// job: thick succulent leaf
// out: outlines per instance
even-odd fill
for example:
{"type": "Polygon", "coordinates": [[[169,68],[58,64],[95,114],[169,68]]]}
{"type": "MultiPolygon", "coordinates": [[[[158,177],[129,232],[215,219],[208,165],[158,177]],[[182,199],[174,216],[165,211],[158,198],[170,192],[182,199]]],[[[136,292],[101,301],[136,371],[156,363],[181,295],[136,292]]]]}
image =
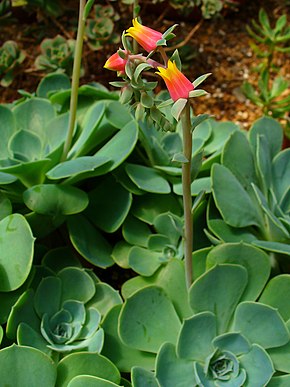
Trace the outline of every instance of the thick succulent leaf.
{"type": "Polygon", "coordinates": [[[161,345],[165,342],[176,343],[177,337],[181,324],[178,316],[170,299],[162,288],[155,286],[149,286],[136,292],[124,302],[120,315],[119,324],[119,333],[122,341],[127,345],[140,350],[152,352],[157,352],[161,345]]]}
{"type": "Polygon", "coordinates": [[[119,384],[120,380],[120,375],[118,370],[112,362],[108,359],[96,353],[79,352],[79,353],[70,354],[65,357],[58,363],[57,372],[58,372],[57,376],[56,387],[67,387],[70,381],[75,377],[79,375],[89,375],[99,377],[117,384],[119,384]]]}
{"type": "Polygon", "coordinates": [[[114,247],[111,256],[116,264],[122,268],[126,269],[130,268],[128,259],[129,257],[129,253],[132,247],[132,245],[127,243],[122,240],[121,239],[114,247]]]}
{"type": "Polygon", "coordinates": [[[149,250],[157,251],[161,253],[163,252],[163,254],[160,254],[160,257],[167,255],[162,251],[166,248],[168,251],[168,257],[173,256],[175,256],[174,251],[174,245],[172,245],[170,240],[166,235],[158,234],[153,234],[149,236],[147,245],[149,250]]]}
{"type": "Polygon", "coordinates": [[[88,206],[88,198],[85,192],[75,187],[51,184],[43,184],[41,185],[34,186],[24,192],[23,197],[24,202],[28,208],[37,213],[45,215],[57,216],[58,215],[72,215],[83,211],[88,206]]]}
{"type": "Polygon", "coordinates": [[[17,343],[22,346],[26,346],[35,348],[45,353],[50,357],[52,353],[52,349],[48,348],[48,343],[47,341],[39,331],[37,331],[25,323],[20,323],[17,330],[17,343]]]}
{"type": "Polygon", "coordinates": [[[224,351],[230,352],[237,356],[247,353],[251,350],[251,346],[250,342],[246,339],[247,338],[239,333],[231,332],[229,332],[216,337],[213,341],[212,345],[216,348],[217,348],[223,352],[224,351]]]}
{"type": "Polygon", "coordinates": [[[41,262],[42,265],[50,269],[55,273],[59,272],[62,269],[69,266],[75,266],[81,268],[82,266],[80,262],[72,250],[69,246],[65,246],[49,250],[44,256],[41,262]]]}
{"type": "Polygon", "coordinates": [[[48,387],[54,387],[56,379],[56,370],[55,363],[44,353],[34,348],[13,345],[0,350],[0,364],[1,362],[0,376],[1,384],[7,386],[38,387],[42,385],[48,387]]]}
{"type": "Polygon", "coordinates": [[[101,315],[98,310],[92,307],[86,309],[86,318],[81,330],[81,331],[78,336],[78,340],[83,340],[91,337],[95,332],[98,328],[101,320],[101,315]]]}
{"type": "Polygon", "coordinates": [[[9,150],[8,143],[13,134],[17,129],[16,130],[16,125],[15,118],[13,114],[9,108],[2,105],[0,107],[0,131],[1,135],[0,150],[0,159],[4,159],[8,158],[12,156],[11,152],[9,150]]]}
{"type": "Polygon", "coordinates": [[[260,226],[261,220],[256,208],[249,195],[242,185],[229,169],[219,164],[214,164],[212,168],[212,187],[214,199],[217,207],[221,213],[225,221],[231,226],[235,227],[260,226]]]}
{"type": "Polygon", "coordinates": [[[206,270],[206,261],[208,254],[212,248],[213,247],[207,247],[205,248],[204,248],[194,251],[192,255],[193,273],[193,279],[195,280],[203,274],[206,270]]]}
{"type": "Polygon", "coordinates": [[[151,225],[152,225],[155,219],[158,215],[168,211],[168,208],[173,213],[179,216],[183,213],[180,205],[175,195],[162,195],[162,196],[155,194],[147,194],[139,197],[134,198],[134,202],[132,208],[132,213],[139,219],[151,225]]]}
{"type": "Polygon", "coordinates": [[[282,318],[276,309],[262,303],[248,302],[242,302],[237,307],[235,312],[233,329],[238,332],[241,332],[252,343],[260,344],[264,349],[279,347],[288,343],[290,338],[288,330],[282,318]]]}
{"type": "Polygon", "coordinates": [[[68,300],[72,300],[79,301],[85,303],[89,301],[93,297],[95,293],[95,283],[91,276],[83,269],[81,269],[74,267],[68,267],[61,270],[56,276],[61,279],[62,285],[62,302],[68,300]]]}
{"type": "Polygon", "coordinates": [[[170,239],[170,242],[174,245],[176,245],[179,239],[183,234],[183,224],[181,219],[174,214],[169,212],[163,214],[161,214],[156,217],[153,224],[157,232],[166,236],[170,239]]]}
{"type": "Polygon", "coordinates": [[[48,345],[48,347],[57,352],[64,353],[69,353],[73,351],[84,351],[92,353],[97,353],[101,352],[103,346],[104,338],[104,333],[102,329],[99,329],[90,337],[86,339],[82,340],[76,340],[71,343],[61,343],[55,342],[48,345]]]}
{"type": "Polygon", "coordinates": [[[96,291],[94,296],[90,300],[87,304],[87,307],[92,307],[98,310],[103,316],[113,307],[122,303],[123,302],[121,297],[118,291],[112,288],[109,284],[101,282],[96,284],[96,291]]]}
{"type": "Polygon", "coordinates": [[[241,356],[239,359],[241,366],[246,370],[247,376],[245,387],[259,387],[267,385],[273,374],[275,370],[274,369],[271,359],[265,350],[257,344],[253,344],[251,350],[246,354],[241,356]]]}
{"type": "Polygon", "coordinates": [[[127,216],[122,228],[122,233],[125,240],[132,245],[137,245],[142,247],[146,247],[148,242],[148,238],[152,233],[148,225],[135,217],[131,216],[127,216]]]}
{"type": "Polygon", "coordinates": [[[110,135],[112,131],[108,130],[106,134],[102,130],[101,122],[105,113],[105,109],[106,103],[103,101],[96,101],[88,110],[83,120],[82,125],[82,130],[80,135],[77,140],[73,145],[69,153],[69,158],[74,158],[77,156],[89,154],[89,152],[101,142],[105,140],[110,135]]]}
{"type": "Polygon", "coordinates": [[[91,221],[94,224],[102,230],[111,233],[116,231],[121,226],[129,212],[132,202],[132,194],[124,188],[122,185],[118,183],[112,175],[108,175],[103,179],[102,179],[95,189],[89,193],[90,202],[86,210],[85,214],[91,221]]]}
{"type": "Polygon", "coordinates": [[[9,149],[15,159],[22,161],[31,161],[41,159],[43,151],[44,145],[41,140],[37,134],[27,130],[20,130],[16,132],[10,139],[9,144],[9,149]]]}
{"type": "Polygon", "coordinates": [[[40,139],[46,140],[49,135],[45,129],[49,121],[53,119],[56,115],[55,109],[51,103],[47,100],[42,99],[38,98],[33,98],[27,100],[22,103],[18,104],[13,110],[14,115],[16,119],[16,124],[18,129],[26,130],[31,131],[39,135],[40,139]]]}
{"type": "Polygon", "coordinates": [[[132,381],[132,387],[160,387],[160,385],[157,380],[153,373],[143,368],[134,366],[132,369],[131,375],[132,381]]]}
{"type": "Polygon", "coordinates": [[[61,73],[54,73],[46,75],[44,78],[42,78],[38,85],[36,92],[37,97],[44,98],[48,98],[49,94],[58,90],[63,90],[70,89],[71,86],[70,79],[67,74],[61,73]]]}
{"type": "Polygon", "coordinates": [[[290,318],[290,298],[284,296],[290,293],[290,274],[283,274],[272,278],[268,283],[265,288],[259,300],[259,302],[263,303],[276,308],[282,317],[284,321],[288,321],[290,318]]]}
{"type": "Polygon", "coordinates": [[[257,139],[256,158],[257,173],[259,178],[261,190],[266,194],[272,181],[272,161],[268,139],[263,135],[258,135],[257,139]]]}
{"type": "Polygon", "coordinates": [[[185,359],[178,358],[176,354],[175,347],[172,343],[165,343],[161,348],[158,354],[156,362],[156,376],[159,383],[161,387],[166,387],[187,386],[194,386],[197,384],[197,380],[195,379],[194,372],[193,362],[189,360],[185,359]]]}
{"type": "Polygon", "coordinates": [[[171,259],[167,264],[162,266],[152,277],[142,277],[140,276],[132,278],[125,283],[122,288],[122,294],[125,299],[131,296],[135,292],[149,285],[156,285],[164,289],[171,300],[181,320],[192,315],[192,311],[189,305],[188,293],[185,279],[184,262],[177,259],[171,259]]]}
{"type": "Polygon", "coordinates": [[[241,131],[234,131],[231,135],[224,147],[222,154],[222,164],[230,170],[236,177],[240,182],[245,190],[249,192],[250,191],[251,183],[257,184],[257,179],[255,171],[255,166],[253,154],[247,138],[245,134],[241,131]]]}
{"type": "Polygon", "coordinates": [[[184,320],[180,332],[177,345],[177,355],[181,358],[193,361],[196,361],[204,363],[210,354],[214,352],[214,348],[212,342],[217,333],[217,324],[216,317],[213,313],[209,312],[203,312],[197,314],[190,318],[184,320]]]}
{"type": "Polygon", "coordinates": [[[8,173],[16,177],[27,187],[29,187],[43,183],[45,179],[45,173],[50,169],[52,162],[48,157],[47,159],[31,161],[32,162],[24,162],[20,164],[13,165],[1,168],[2,172],[8,173]]]}
{"type": "Polygon", "coordinates": [[[126,170],[128,174],[131,179],[137,186],[139,188],[147,192],[154,193],[163,194],[167,194],[171,192],[170,186],[167,180],[163,177],[161,173],[155,169],[141,165],[133,164],[126,164],[126,170]]]}
{"type": "Polygon", "coordinates": [[[252,242],[252,244],[267,251],[273,252],[281,254],[286,254],[284,255],[290,256],[290,247],[289,243],[284,243],[272,241],[268,241],[256,240],[252,242]]]}
{"type": "Polygon", "coordinates": [[[136,122],[133,120],[127,123],[121,130],[100,149],[97,153],[99,157],[111,157],[111,163],[107,166],[105,166],[100,174],[104,174],[114,169],[118,166],[127,158],[134,148],[138,139],[138,128],[136,122]]]}
{"type": "Polygon", "coordinates": [[[126,372],[130,372],[133,366],[141,366],[147,369],[153,369],[155,361],[155,354],[143,351],[138,350],[130,347],[124,344],[120,339],[118,332],[118,323],[121,305],[117,305],[110,310],[105,317],[102,323],[102,326],[105,332],[105,340],[103,349],[102,354],[110,359],[121,371],[126,372]]]}
{"type": "Polygon", "coordinates": [[[77,159],[68,160],[58,164],[53,168],[46,173],[47,177],[52,180],[57,180],[70,177],[74,178],[74,182],[79,181],[86,177],[86,172],[95,172],[97,169],[109,164],[110,162],[110,157],[99,157],[98,154],[94,156],[86,156],[75,158],[77,159]]]}
{"type": "Polygon", "coordinates": [[[133,246],[130,251],[128,261],[130,267],[137,273],[144,276],[149,276],[153,275],[163,262],[162,261],[162,255],[161,253],[137,246],[133,246]]]}
{"type": "MultiPolygon", "coordinates": [[[[288,344],[275,348],[271,348],[267,350],[267,351],[271,358],[274,365],[275,370],[282,372],[289,373],[290,373],[290,342],[286,343],[288,344]]],[[[289,322],[288,325],[287,323],[289,330],[289,322]]]]}
{"type": "MultiPolygon", "coordinates": [[[[45,151],[50,152],[57,149],[61,146],[61,151],[63,148],[63,143],[64,143],[67,136],[68,131],[69,127],[69,112],[66,112],[66,113],[58,115],[49,122],[46,127],[46,132],[49,133],[45,142],[46,147],[45,151]]],[[[60,158],[61,157],[56,161],[59,162],[60,158]]],[[[49,155],[46,156],[49,157],[49,155]]],[[[76,127],[75,130],[76,132],[76,127]]]]}
{"type": "Polygon", "coordinates": [[[69,236],[72,243],[74,247],[78,252],[81,256],[94,265],[104,268],[111,266],[114,262],[111,256],[112,248],[108,242],[98,230],[85,216],[81,215],[77,215],[72,217],[69,217],[68,222],[69,236]]]}
{"type": "Polygon", "coordinates": [[[270,154],[272,159],[281,149],[283,137],[283,130],[281,126],[278,121],[270,117],[263,117],[254,122],[251,128],[249,133],[249,137],[250,143],[256,155],[257,143],[259,135],[263,135],[267,138],[270,149],[270,154]]]}
{"type": "Polygon", "coordinates": [[[204,149],[205,155],[210,155],[214,153],[220,153],[225,143],[231,134],[239,129],[237,125],[232,122],[223,121],[219,122],[211,119],[205,121],[199,126],[210,124],[211,128],[211,135],[208,140],[205,144],[204,149]]]}
{"type": "Polygon", "coordinates": [[[245,268],[239,265],[221,264],[209,270],[195,281],[192,285],[189,291],[189,297],[192,310],[196,313],[207,311],[214,313],[217,318],[217,332],[220,334],[226,331],[236,307],[246,287],[248,278],[247,272],[245,268]]]}
{"type": "Polygon", "coordinates": [[[41,321],[41,333],[48,343],[52,345],[56,344],[62,344],[66,343],[69,338],[71,338],[73,331],[72,324],[70,323],[72,318],[69,312],[62,309],[55,314],[55,315],[51,317],[46,314],[45,313],[41,321]],[[58,328],[61,327],[61,329],[58,328]]]}
{"type": "Polygon", "coordinates": [[[79,335],[83,325],[84,325],[86,318],[86,312],[84,304],[81,302],[73,300],[68,300],[63,303],[63,308],[64,310],[69,312],[72,318],[70,322],[73,329],[73,333],[71,337],[66,343],[70,343],[74,341],[79,335]]]}
{"type": "Polygon", "coordinates": [[[215,247],[210,251],[207,257],[206,264],[207,270],[217,264],[223,264],[227,263],[232,264],[239,264],[246,268],[248,273],[248,280],[246,288],[241,298],[242,301],[249,300],[255,301],[263,289],[270,276],[271,267],[270,260],[267,254],[253,246],[242,243],[225,243],[227,244],[222,244],[215,247]]]}
{"type": "Polygon", "coordinates": [[[219,218],[214,218],[214,215],[210,211],[210,206],[207,215],[208,215],[207,224],[210,231],[218,238],[222,241],[228,243],[233,243],[242,241],[246,243],[250,243],[256,239],[254,234],[254,230],[251,230],[252,227],[235,228],[228,225],[223,219],[219,218]]]}
{"type": "Polygon", "coordinates": [[[281,375],[283,376],[279,376],[273,377],[267,385],[267,387],[288,387],[290,384],[290,375],[281,375]]]}
{"type": "Polygon", "coordinates": [[[274,159],[273,163],[272,180],[272,185],[275,192],[278,200],[280,201],[285,193],[289,189],[290,183],[290,148],[288,148],[277,154],[277,155],[274,159]]]}
{"type": "Polygon", "coordinates": [[[54,277],[49,277],[43,278],[35,292],[34,303],[35,310],[40,319],[45,313],[51,316],[59,310],[61,305],[62,289],[62,284],[60,278],[54,277]]]}
{"type": "Polygon", "coordinates": [[[0,172],[0,183],[1,185],[5,185],[10,184],[16,181],[17,179],[17,177],[13,176],[14,175],[8,173],[0,172]]]}
{"type": "Polygon", "coordinates": [[[20,287],[26,280],[31,270],[34,250],[34,238],[28,223],[22,215],[15,213],[16,214],[9,215],[0,221],[0,264],[1,268],[0,277],[0,290],[5,292],[12,291],[20,287]]]}
{"type": "Polygon", "coordinates": [[[90,387],[116,387],[120,385],[107,380],[93,376],[85,375],[81,375],[75,377],[69,382],[68,387],[85,387],[83,386],[90,387]]]}

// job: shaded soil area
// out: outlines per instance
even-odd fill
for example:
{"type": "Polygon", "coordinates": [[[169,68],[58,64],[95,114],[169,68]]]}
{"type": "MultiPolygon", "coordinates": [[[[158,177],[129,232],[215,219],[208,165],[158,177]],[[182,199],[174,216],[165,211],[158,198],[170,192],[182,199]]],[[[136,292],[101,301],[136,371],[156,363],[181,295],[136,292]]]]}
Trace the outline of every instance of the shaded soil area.
{"type": "MultiPolygon", "coordinates": [[[[243,0],[238,11],[226,10],[224,14],[209,20],[200,21],[199,15],[195,13],[185,16],[168,7],[165,3],[154,5],[148,1],[141,10],[142,19],[144,24],[158,30],[163,31],[173,24],[177,23],[176,38],[169,43],[172,48],[178,47],[183,63],[183,68],[187,76],[192,80],[204,73],[211,72],[212,76],[204,83],[204,88],[211,94],[196,101],[196,114],[207,113],[214,115],[218,120],[231,120],[240,124],[246,128],[261,114],[261,110],[245,99],[240,88],[245,79],[256,85],[258,75],[253,71],[258,62],[250,47],[250,38],[246,30],[246,26],[253,18],[257,20],[259,9],[264,7],[273,20],[283,13],[289,11],[284,0],[255,1],[243,0]],[[194,28],[194,34],[188,39],[194,28]]],[[[76,33],[78,6],[78,1],[71,1],[67,12],[62,17],[55,19],[39,13],[27,13],[20,9],[14,11],[13,19],[0,25],[0,44],[9,39],[17,41],[21,48],[25,50],[27,56],[20,68],[10,88],[0,88],[0,102],[10,102],[20,97],[18,89],[34,92],[44,73],[35,70],[34,61],[39,52],[39,45],[43,38],[52,38],[58,34],[75,39],[76,33]]],[[[103,65],[108,57],[117,50],[118,45],[106,45],[102,50],[93,52],[85,42],[84,49],[83,62],[85,70],[85,76],[81,79],[81,83],[99,82],[108,87],[110,81],[117,80],[114,73],[103,69],[103,65]]],[[[131,25],[132,13],[129,7],[113,2],[121,17],[115,26],[116,32],[121,32],[131,25]]],[[[276,64],[281,67],[282,75],[289,77],[289,61],[283,54],[276,64]]]]}

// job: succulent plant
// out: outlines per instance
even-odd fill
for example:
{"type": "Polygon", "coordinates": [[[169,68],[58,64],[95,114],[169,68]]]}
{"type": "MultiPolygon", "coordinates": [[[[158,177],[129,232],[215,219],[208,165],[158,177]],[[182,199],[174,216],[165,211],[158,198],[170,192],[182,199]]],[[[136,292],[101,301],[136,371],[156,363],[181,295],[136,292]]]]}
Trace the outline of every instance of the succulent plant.
{"type": "Polygon", "coordinates": [[[52,39],[44,39],[40,45],[41,55],[38,56],[35,61],[35,67],[40,70],[43,70],[47,72],[64,72],[70,76],[71,76],[73,68],[73,64],[75,47],[75,40],[71,39],[67,39],[60,35],[58,35],[52,39]]]}
{"type": "Polygon", "coordinates": [[[93,13],[92,17],[87,19],[86,24],[85,33],[88,43],[89,47],[93,50],[100,50],[105,44],[118,43],[120,39],[119,35],[114,33],[114,24],[119,18],[119,16],[111,5],[102,5],[98,4],[94,6],[93,13]]]}
{"type": "MultiPolygon", "coordinates": [[[[189,290],[188,297],[189,308],[180,311],[182,292],[179,296],[172,291],[175,285],[170,284],[171,277],[166,279],[162,276],[154,283],[144,279],[130,279],[131,285],[125,285],[130,294],[119,312],[119,332],[122,342],[127,346],[143,352],[143,357],[147,352],[156,353],[155,367],[150,366],[136,358],[136,365],[132,371],[132,382],[134,387],[148,385],[165,387],[189,385],[198,386],[223,386],[228,385],[250,387],[261,387],[289,377],[290,368],[285,359],[290,355],[290,337],[288,327],[288,321],[290,316],[289,301],[281,301],[280,291],[286,292],[290,284],[290,275],[281,275],[271,279],[263,291],[270,274],[270,261],[266,254],[250,245],[240,244],[226,244],[212,248],[207,256],[207,271],[195,280],[189,290]],[[263,273],[257,273],[257,267],[263,267],[263,273]],[[155,368],[155,374],[148,371],[155,368]]],[[[104,321],[105,332],[110,336],[109,327],[104,321]]],[[[184,307],[187,300],[183,300],[184,307]]]]}
{"type": "Polygon", "coordinates": [[[8,18],[11,14],[11,7],[10,0],[1,0],[0,3],[0,20],[2,20],[8,18]]]}
{"type": "Polygon", "coordinates": [[[287,265],[286,256],[290,255],[289,243],[290,239],[290,200],[289,189],[290,183],[289,164],[290,160],[289,148],[281,151],[283,132],[281,125],[273,119],[268,117],[263,117],[253,124],[248,134],[241,132],[234,132],[226,143],[223,150],[220,164],[213,164],[211,174],[213,199],[209,203],[207,219],[207,223],[211,234],[208,234],[213,243],[241,241],[245,241],[271,252],[276,258],[281,266],[287,265]]]}
{"type": "Polygon", "coordinates": [[[100,286],[97,279],[93,276],[91,272],[76,266],[68,266],[61,269],[55,274],[46,275],[35,288],[29,288],[22,294],[13,307],[8,318],[6,336],[15,339],[17,335],[17,344],[35,347],[51,356],[56,353],[65,354],[75,351],[101,352],[103,342],[103,331],[100,327],[101,314],[96,307],[95,297],[100,286]]]}
{"type": "Polygon", "coordinates": [[[4,87],[8,86],[12,83],[14,76],[15,71],[24,60],[26,56],[23,50],[19,49],[18,44],[10,39],[4,43],[0,48],[0,85],[4,87]]]}

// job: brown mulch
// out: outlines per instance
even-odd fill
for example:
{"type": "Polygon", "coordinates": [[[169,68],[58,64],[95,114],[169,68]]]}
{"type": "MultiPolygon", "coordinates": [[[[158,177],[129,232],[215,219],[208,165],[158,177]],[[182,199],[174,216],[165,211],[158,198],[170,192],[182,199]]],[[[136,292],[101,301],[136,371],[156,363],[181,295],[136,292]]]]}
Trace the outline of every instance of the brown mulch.
{"type": "MultiPolygon", "coordinates": [[[[193,14],[184,17],[171,9],[150,5],[145,6],[142,14],[143,23],[156,29],[164,30],[174,23],[180,24],[175,31],[177,38],[171,41],[169,45],[180,45],[180,55],[184,63],[184,70],[191,80],[204,73],[211,72],[212,76],[204,83],[204,87],[210,94],[203,98],[199,98],[196,103],[196,114],[207,113],[214,115],[218,120],[231,120],[246,128],[261,114],[261,110],[245,99],[240,87],[245,80],[255,83],[258,75],[253,70],[258,62],[249,45],[250,39],[245,27],[253,17],[257,19],[259,8],[264,7],[272,18],[277,18],[283,12],[287,12],[286,2],[280,0],[259,1],[243,0],[238,12],[229,11],[219,17],[210,20],[206,20],[199,24],[199,20],[193,14]],[[194,27],[196,31],[188,42],[183,46],[183,42],[194,27]]],[[[35,58],[39,53],[39,44],[44,37],[54,37],[57,33],[75,38],[76,20],[78,9],[76,2],[72,1],[70,13],[56,20],[43,15],[29,14],[17,9],[14,22],[0,25],[0,45],[6,40],[11,39],[17,41],[22,48],[27,52],[27,57],[11,86],[5,89],[0,87],[0,102],[10,102],[20,97],[17,90],[22,89],[30,92],[34,92],[43,74],[35,69],[33,65],[35,58]]],[[[103,65],[108,56],[119,47],[110,45],[97,52],[92,52],[85,43],[83,64],[87,74],[81,79],[81,83],[87,83],[93,81],[99,82],[110,88],[109,82],[116,79],[115,74],[103,69],[103,65]]],[[[131,15],[127,7],[118,9],[121,14],[121,21],[116,24],[121,31],[131,25],[131,15]]],[[[289,62],[282,56],[278,61],[283,75],[289,77],[289,62]]]]}

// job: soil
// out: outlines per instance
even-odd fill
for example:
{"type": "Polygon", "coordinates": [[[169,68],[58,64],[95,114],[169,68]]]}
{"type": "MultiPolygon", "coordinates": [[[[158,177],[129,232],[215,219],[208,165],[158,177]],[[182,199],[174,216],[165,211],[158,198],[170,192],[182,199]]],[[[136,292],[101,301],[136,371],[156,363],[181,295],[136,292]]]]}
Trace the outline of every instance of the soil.
{"type": "MultiPolygon", "coordinates": [[[[199,15],[195,13],[185,16],[166,6],[162,3],[155,5],[148,1],[141,10],[143,24],[159,30],[163,31],[173,24],[179,24],[175,31],[177,37],[170,42],[170,46],[177,45],[181,46],[179,51],[182,59],[185,72],[191,80],[203,74],[211,71],[212,75],[204,84],[204,88],[211,94],[203,98],[199,98],[196,104],[196,114],[207,113],[214,115],[217,120],[231,120],[248,129],[252,122],[261,115],[261,110],[251,103],[247,101],[240,88],[245,79],[256,85],[257,79],[257,73],[253,71],[259,61],[255,56],[250,46],[250,38],[246,30],[246,26],[253,18],[257,20],[258,12],[261,7],[265,8],[271,18],[275,19],[283,13],[289,11],[285,0],[244,0],[240,0],[240,5],[237,11],[227,10],[221,15],[213,19],[200,21],[199,15]],[[188,41],[188,35],[194,27],[195,32],[188,41]]],[[[21,9],[14,10],[13,19],[5,23],[0,24],[0,44],[9,39],[17,41],[21,48],[25,50],[27,56],[13,82],[9,88],[0,88],[0,102],[10,102],[20,97],[18,89],[34,92],[37,85],[44,74],[34,69],[34,61],[39,52],[39,45],[43,38],[51,38],[59,34],[75,38],[77,21],[78,7],[78,1],[70,1],[68,11],[61,17],[56,19],[40,13],[28,13],[21,9]]],[[[108,57],[117,50],[118,45],[107,45],[101,51],[93,52],[85,43],[83,59],[85,75],[81,80],[81,84],[93,81],[99,82],[108,87],[110,81],[117,80],[114,73],[103,69],[103,65],[108,57]]],[[[119,7],[121,18],[115,26],[120,33],[131,25],[131,12],[128,12],[128,6],[120,6],[120,1],[112,5],[119,7]]],[[[284,55],[276,59],[283,75],[289,78],[289,64],[284,55]]]]}

